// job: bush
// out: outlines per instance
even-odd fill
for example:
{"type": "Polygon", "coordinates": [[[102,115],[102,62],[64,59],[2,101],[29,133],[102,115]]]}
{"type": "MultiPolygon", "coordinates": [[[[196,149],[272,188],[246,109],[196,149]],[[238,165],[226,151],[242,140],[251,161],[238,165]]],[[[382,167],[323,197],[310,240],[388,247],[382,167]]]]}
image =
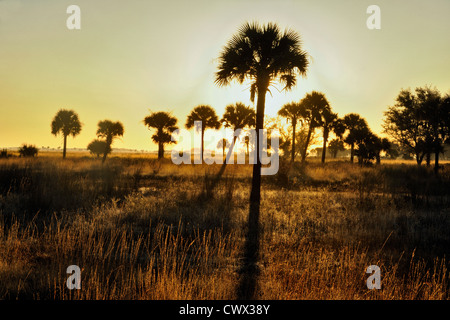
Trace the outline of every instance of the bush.
{"type": "Polygon", "coordinates": [[[38,148],[36,146],[32,145],[23,144],[19,150],[19,153],[21,157],[33,157],[37,156],[38,152],[38,148]]]}
{"type": "Polygon", "coordinates": [[[87,148],[91,153],[92,154],[97,156],[97,158],[106,153],[108,153],[108,155],[111,151],[111,149],[105,141],[100,140],[96,139],[97,140],[93,140],[87,147],[87,148]]]}

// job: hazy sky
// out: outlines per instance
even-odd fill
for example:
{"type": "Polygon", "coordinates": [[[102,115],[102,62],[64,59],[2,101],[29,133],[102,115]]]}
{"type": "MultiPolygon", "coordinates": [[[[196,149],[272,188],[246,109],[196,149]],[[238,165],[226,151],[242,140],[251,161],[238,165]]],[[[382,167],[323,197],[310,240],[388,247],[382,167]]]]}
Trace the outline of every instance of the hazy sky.
{"type": "Polygon", "coordinates": [[[171,111],[179,120],[179,126],[184,126],[187,114],[198,104],[210,104],[221,117],[227,104],[239,101],[250,104],[248,86],[235,84],[225,88],[214,86],[214,74],[217,68],[217,59],[222,47],[245,21],[277,22],[282,29],[290,28],[301,34],[304,48],[313,58],[306,79],[301,78],[293,91],[286,93],[271,89],[273,96],[267,96],[266,115],[273,116],[284,103],[299,100],[308,92],[315,90],[325,93],[334,111],[341,115],[355,111],[365,117],[374,132],[380,133],[383,114],[402,88],[433,85],[445,94],[450,88],[450,18],[450,0],[421,1],[407,0],[386,1],[380,0],[321,0],[266,1],[246,0],[209,1],[79,0],[0,0],[0,147],[14,147],[25,143],[53,147],[62,146],[62,138],[51,135],[50,122],[60,108],[75,109],[84,125],[81,134],[68,140],[68,147],[85,148],[95,136],[98,121],[103,119],[120,120],[125,126],[125,136],[112,147],[153,150],[157,148],[150,140],[151,134],[141,121],[150,111],[171,111]],[[70,30],[66,27],[67,7],[76,3],[81,9],[81,30],[70,30]],[[367,7],[376,3],[381,9],[381,30],[370,30],[366,27],[367,7]]]}

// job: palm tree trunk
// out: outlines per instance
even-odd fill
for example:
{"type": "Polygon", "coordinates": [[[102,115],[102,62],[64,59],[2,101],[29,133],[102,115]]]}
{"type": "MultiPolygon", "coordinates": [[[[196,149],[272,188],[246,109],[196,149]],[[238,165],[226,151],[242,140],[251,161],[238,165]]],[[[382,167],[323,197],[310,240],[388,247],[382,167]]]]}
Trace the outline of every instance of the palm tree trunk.
{"type": "Polygon", "coordinates": [[[201,154],[200,158],[202,164],[203,162],[204,146],[204,135],[205,129],[202,123],[201,136],[201,154]]]}
{"type": "Polygon", "coordinates": [[[353,163],[354,161],[354,142],[353,144],[352,142],[351,147],[350,162],[353,163]]]}
{"type": "Polygon", "coordinates": [[[310,123],[309,127],[307,137],[302,155],[302,162],[303,164],[306,160],[306,155],[310,139],[312,132],[312,127],[310,123]]]}
{"type": "Polygon", "coordinates": [[[112,139],[112,137],[107,137],[106,140],[106,147],[105,152],[103,156],[102,162],[103,164],[106,160],[108,154],[111,149],[112,139]]]}
{"type": "Polygon", "coordinates": [[[295,153],[295,142],[296,126],[296,119],[295,117],[292,119],[293,123],[293,128],[292,145],[291,162],[294,163],[295,153]]]}
{"type": "Polygon", "coordinates": [[[252,187],[251,186],[249,213],[246,238],[244,250],[244,259],[241,271],[241,278],[238,290],[238,299],[243,300],[253,299],[257,290],[257,279],[259,272],[257,265],[259,257],[259,226],[260,204],[261,171],[260,150],[260,131],[264,126],[264,119],[265,97],[268,85],[260,85],[257,90],[258,94],[257,98],[256,127],[256,143],[255,147],[257,156],[256,162],[253,166],[252,187]]]}
{"type": "Polygon", "coordinates": [[[164,156],[164,146],[162,142],[159,142],[158,147],[158,159],[162,159],[164,156]]]}
{"type": "Polygon", "coordinates": [[[63,159],[67,158],[66,157],[66,153],[67,139],[67,135],[64,135],[63,151],[63,159]]]}
{"type": "Polygon", "coordinates": [[[326,130],[324,130],[323,143],[322,156],[322,160],[321,158],[322,163],[325,163],[326,151],[326,147],[328,136],[328,131],[326,130]]]}

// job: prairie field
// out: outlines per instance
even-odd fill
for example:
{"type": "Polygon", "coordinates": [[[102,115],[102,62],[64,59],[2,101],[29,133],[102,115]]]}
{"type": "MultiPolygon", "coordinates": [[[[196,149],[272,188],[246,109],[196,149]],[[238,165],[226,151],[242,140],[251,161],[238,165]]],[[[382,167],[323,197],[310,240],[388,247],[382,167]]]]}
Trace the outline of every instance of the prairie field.
{"type": "MultiPolygon", "coordinates": [[[[214,185],[214,175],[221,168],[216,165],[173,165],[169,159],[159,161],[151,155],[114,155],[104,163],[86,155],[69,154],[65,160],[56,154],[42,154],[36,159],[16,158],[0,159],[0,299],[190,299],[194,300],[237,299],[236,291],[242,277],[241,272],[252,170],[250,165],[228,165],[222,179],[214,185]],[[66,268],[74,264],[81,268],[81,290],[68,290],[66,268]]],[[[289,300],[294,299],[320,299],[449,300],[450,206],[450,165],[445,162],[439,176],[434,175],[432,168],[418,167],[412,162],[382,160],[381,165],[363,166],[342,159],[321,164],[318,160],[310,159],[306,165],[290,164],[281,159],[279,172],[273,176],[263,176],[260,227],[260,250],[257,299],[289,300]],[[368,289],[366,268],[375,264],[381,269],[381,289],[368,289]]]]}

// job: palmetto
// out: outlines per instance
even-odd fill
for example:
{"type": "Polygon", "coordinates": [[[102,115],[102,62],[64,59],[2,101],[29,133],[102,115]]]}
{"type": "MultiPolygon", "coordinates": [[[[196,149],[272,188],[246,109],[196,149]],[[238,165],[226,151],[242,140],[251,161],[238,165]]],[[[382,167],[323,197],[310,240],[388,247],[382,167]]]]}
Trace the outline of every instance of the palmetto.
{"type": "Polygon", "coordinates": [[[298,121],[303,122],[302,119],[303,115],[305,114],[305,110],[303,106],[299,103],[292,102],[286,104],[278,111],[278,115],[285,118],[289,119],[292,125],[292,137],[291,160],[292,164],[294,162],[295,154],[295,146],[296,128],[298,121]]]}
{"type": "Polygon", "coordinates": [[[203,161],[204,147],[204,134],[206,129],[209,128],[215,129],[219,129],[221,125],[219,121],[218,117],[215,111],[211,106],[207,105],[200,105],[195,107],[188,116],[185,126],[188,130],[195,126],[194,125],[195,121],[202,121],[201,134],[201,161],[203,161]]]}
{"type": "Polygon", "coordinates": [[[71,135],[74,137],[80,133],[82,125],[77,114],[72,110],[68,110],[62,109],[57,112],[51,124],[51,133],[56,136],[58,134],[62,134],[64,139],[63,152],[63,158],[66,158],[67,136],[71,135]]]}
{"type": "MultiPolygon", "coordinates": [[[[296,84],[298,74],[305,76],[309,64],[307,54],[302,48],[299,34],[291,30],[281,31],[277,24],[271,23],[260,25],[256,23],[245,23],[229,41],[223,49],[219,56],[219,64],[215,79],[215,83],[220,86],[228,85],[234,80],[241,84],[250,80],[250,98],[252,103],[257,96],[256,111],[256,127],[257,141],[259,141],[259,130],[264,128],[265,97],[270,85],[278,82],[283,85],[283,90],[291,90],[296,84]]],[[[246,249],[246,256],[250,261],[247,266],[257,259],[259,248],[258,240],[261,175],[261,166],[260,157],[258,156],[253,168],[252,185],[250,197],[250,204],[248,238],[246,249]]],[[[248,283],[241,286],[246,293],[241,292],[244,297],[251,297],[255,291],[254,283],[248,283]]],[[[259,153],[259,143],[256,143],[257,156],[259,153]]]]}
{"type": "Polygon", "coordinates": [[[305,97],[300,101],[300,105],[302,106],[303,110],[303,118],[308,125],[308,131],[305,144],[302,153],[302,162],[305,162],[308,148],[310,141],[312,133],[318,127],[322,126],[323,122],[323,114],[327,112],[331,112],[330,109],[329,103],[324,94],[316,91],[312,91],[311,93],[307,93],[305,97]]]}
{"type": "Polygon", "coordinates": [[[98,123],[98,125],[97,136],[105,139],[106,144],[107,148],[105,152],[103,157],[102,162],[105,162],[107,155],[111,150],[111,146],[113,141],[115,137],[123,136],[124,132],[124,128],[122,123],[118,121],[114,122],[109,120],[103,120],[98,123]]]}
{"type": "Polygon", "coordinates": [[[174,142],[171,139],[171,135],[178,127],[176,126],[177,122],[177,119],[167,112],[152,112],[150,115],[144,118],[144,124],[150,128],[156,129],[156,133],[152,137],[153,141],[158,144],[158,159],[162,159],[164,156],[164,144],[170,143],[174,142]]]}
{"type": "Polygon", "coordinates": [[[368,130],[368,125],[365,119],[360,117],[360,115],[353,113],[351,113],[344,116],[343,121],[345,126],[348,133],[344,141],[346,143],[350,145],[351,149],[350,161],[353,163],[354,159],[354,150],[355,144],[362,140],[367,134],[368,130]]]}
{"type": "MultiPolygon", "coordinates": [[[[250,107],[240,102],[236,102],[238,103],[228,105],[225,110],[224,114],[221,120],[225,128],[232,128],[235,133],[239,129],[243,129],[247,127],[254,127],[256,122],[256,114],[254,110],[250,107]]],[[[234,136],[231,146],[229,149],[229,155],[227,156],[227,160],[232,151],[236,142],[237,136],[234,136]]]]}

